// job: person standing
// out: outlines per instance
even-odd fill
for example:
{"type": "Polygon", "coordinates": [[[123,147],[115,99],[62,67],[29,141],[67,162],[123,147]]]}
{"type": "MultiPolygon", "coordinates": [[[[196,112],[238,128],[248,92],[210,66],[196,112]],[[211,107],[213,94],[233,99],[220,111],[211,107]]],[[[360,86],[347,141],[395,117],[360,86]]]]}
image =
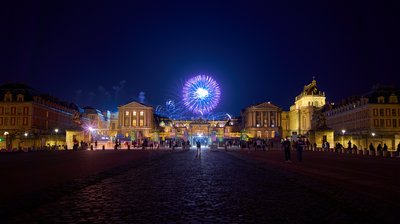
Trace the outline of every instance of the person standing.
{"type": "Polygon", "coordinates": [[[200,141],[197,141],[196,144],[197,147],[196,158],[200,156],[201,154],[201,145],[200,141]]]}
{"type": "Polygon", "coordinates": [[[370,151],[375,151],[375,148],[372,143],[370,143],[369,148],[370,151]]]}
{"type": "Polygon", "coordinates": [[[378,144],[377,149],[378,152],[381,152],[382,150],[382,145],[380,144],[378,144]]]}
{"type": "Polygon", "coordinates": [[[399,144],[397,146],[397,154],[400,158],[400,141],[399,144]]]}
{"type": "Polygon", "coordinates": [[[302,162],[302,155],[304,144],[304,142],[300,137],[297,143],[297,149],[298,161],[301,162],[302,162]]]}
{"type": "Polygon", "coordinates": [[[291,162],[291,145],[290,141],[286,138],[283,142],[283,145],[285,157],[285,161],[287,162],[291,162]]]}

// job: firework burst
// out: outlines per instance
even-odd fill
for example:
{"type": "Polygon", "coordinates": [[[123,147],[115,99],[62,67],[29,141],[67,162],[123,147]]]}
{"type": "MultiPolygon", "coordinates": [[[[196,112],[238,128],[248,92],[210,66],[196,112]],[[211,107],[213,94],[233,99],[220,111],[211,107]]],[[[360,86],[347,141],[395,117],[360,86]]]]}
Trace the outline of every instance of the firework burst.
{"type": "Polygon", "coordinates": [[[204,75],[199,75],[190,79],[184,84],[183,91],[183,103],[186,108],[191,111],[197,114],[201,114],[202,115],[210,113],[219,103],[220,97],[221,92],[218,84],[212,77],[204,75]]]}

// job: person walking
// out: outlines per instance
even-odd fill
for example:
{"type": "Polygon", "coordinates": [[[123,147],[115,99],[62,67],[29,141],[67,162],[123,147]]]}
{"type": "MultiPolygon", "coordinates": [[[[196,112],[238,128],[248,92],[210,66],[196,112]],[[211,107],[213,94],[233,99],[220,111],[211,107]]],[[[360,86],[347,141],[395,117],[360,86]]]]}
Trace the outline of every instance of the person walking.
{"type": "Polygon", "coordinates": [[[284,153],[285,157],[285,161],[287,162],[291,162],[291,144],[289,140],[288,139],[287,137],[283,142],[284,153]]]}
{"type": "Polygon", "coordinates": [[[201,145],[200,141],[197,141],[196,144],[197,147],[196,158],[200,156],[201,154],[201,145]]]}
{"type": "Polygon", "coordinates": [[[304,144],[304,142],[300,137],[297,143],[297,149],[298,161],[301,162],[302,162],[302,155],[304,144]]]}

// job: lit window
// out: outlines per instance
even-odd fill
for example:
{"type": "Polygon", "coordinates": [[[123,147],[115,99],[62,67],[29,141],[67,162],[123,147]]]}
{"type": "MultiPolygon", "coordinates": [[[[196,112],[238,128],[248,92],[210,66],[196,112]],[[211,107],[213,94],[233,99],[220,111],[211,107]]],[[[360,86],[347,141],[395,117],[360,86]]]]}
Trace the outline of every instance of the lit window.
{"type": "Polygon", "coordinates": [[[18,94],[17,97],[17,101],[19,102],[23,102],[24,100],[24,96],[22,94],[18,94]]]}
{"type": "Polygon", "coordinates": [[[391,127],[391,121],[392,120],[388,119],[386,121],[386,127],[391,127]]]}
{"type": "Polygon", "coordinates": [[[129,112],[127,110],[125,114],[127,116],[129,116],[129,112]]]}
{"type": "Polygon", "coordinates": [[[142,111],[140,111],[140,116],[143,116],[144,114],[144,112],[142,111]]]}
{"type": "Polygon", "coordinates": [[[373,109],[373,114],[374,116],[378,116],[378,109],[373,109]]]}
{"type": "Polygon", "coordinates": [[[133,111],[133,116],[136,116],[137,114],[137,112],[135,111],[133,111]]]}

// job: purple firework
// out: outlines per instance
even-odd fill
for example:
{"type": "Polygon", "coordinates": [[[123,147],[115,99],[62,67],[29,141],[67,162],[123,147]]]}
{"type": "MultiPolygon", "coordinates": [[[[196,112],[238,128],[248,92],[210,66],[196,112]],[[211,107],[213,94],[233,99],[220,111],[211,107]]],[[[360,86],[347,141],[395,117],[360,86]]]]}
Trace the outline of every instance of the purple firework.
{"type": "Polygon", "coordinates": [[[204,75],[198,75],[188,80],[185,84],[183,88],[183,102],[186,108],[191,111],[195,113],[202,114],[206,114],[212,111],[216,107],[219,102],[221,92],[218,84],[212,77],[204,75]]]}

